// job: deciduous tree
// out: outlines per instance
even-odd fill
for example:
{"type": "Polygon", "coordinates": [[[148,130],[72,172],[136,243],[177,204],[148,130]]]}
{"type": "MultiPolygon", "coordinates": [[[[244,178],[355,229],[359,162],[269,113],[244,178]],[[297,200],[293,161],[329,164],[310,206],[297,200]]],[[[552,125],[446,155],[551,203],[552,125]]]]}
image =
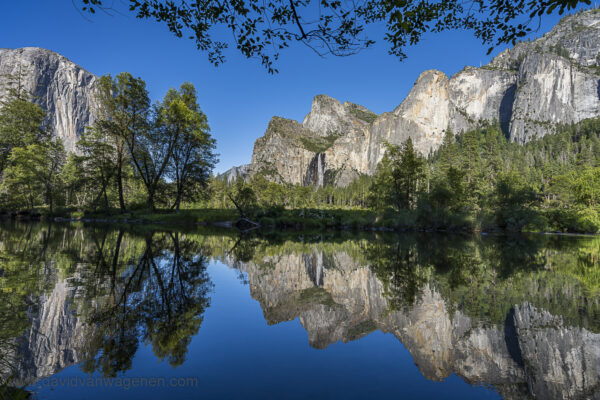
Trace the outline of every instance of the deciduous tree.
{"type": "Polygon", "coordinates": [[[190,83],[184,83],[179,90],[170,90],[167,95],[160,109],[164,124],[168,126],[169,134],[175,136],[176,140],[172,149],[171,158],[166,170],[166,177],[174,183],[176,191],[176,196],[173,208],[179,210],[182,201],[196,198],[206,190],[210,173],[216,161],[216,157],[214,153],[215,141],[210,135],[209,128],[206,115],[202,112],[197,102],[197,96],[194,86],[190,83]]]}

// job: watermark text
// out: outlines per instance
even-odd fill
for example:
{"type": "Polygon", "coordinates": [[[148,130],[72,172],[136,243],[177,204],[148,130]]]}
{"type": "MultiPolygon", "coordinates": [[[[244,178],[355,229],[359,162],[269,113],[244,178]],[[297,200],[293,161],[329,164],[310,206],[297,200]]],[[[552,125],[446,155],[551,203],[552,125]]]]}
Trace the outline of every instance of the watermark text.
{"type": "Polygon", "coordinates": [[[173,388],[196,387],[200,386],[198,377],[168,377],[154,376],[122,377],[109,378],[101,377],[82,377],[72,376],[70,377],[53,377],[45,378],[38,382],[38,385],[49,387],[97,388],[117,388],[125,390],[140,388],[173,388]]]}

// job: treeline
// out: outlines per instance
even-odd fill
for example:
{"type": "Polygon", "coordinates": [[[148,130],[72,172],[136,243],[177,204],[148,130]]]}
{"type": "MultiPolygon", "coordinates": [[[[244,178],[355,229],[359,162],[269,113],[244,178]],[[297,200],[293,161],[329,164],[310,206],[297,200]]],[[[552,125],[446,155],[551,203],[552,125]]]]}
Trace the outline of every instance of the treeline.
{"type": "Polygon", "coordinates": [[[109,75],[101,77],[96,88],[97,108],[93,125],[87,128],[77,143],[77,152],[67,154],[59,137],[45,124],[46,114],[31,98],[22,85],[22,72],[9,78],[8,96],[0,105],[0,199],[4,210],[19,210],[46,207],[51,214],[59,207],[110,213],[111,209],[118,208],[122,213],[132,208],[146,208],[154,211],[157,207],[179,209],[184,201],[195,201],[205,196],[210,174],[216,162],[215,141],[211,136],[206,116],[199,107],[194,86],[189,83],[182,84],[179,89],[170,89],[160,102],[152,105],[144,81],[125,72],[113,77],[109,75]]]}
{"type": "Polygon", "coordinates": [[[575,124],[558,127],[557,132],[521,145],[509,141],[497,125],[490,125],[454,136],[448,131],[441,147],[426,161],[406,162],[415,158],[408,142],[399,150],[387,152],[388,166],[383,162],[377,172],[371,193],[375,199],[381,194],[395,198],[409,196],[409,200],[395,204],[396,209],[412,210],[418,225],[434,228],[461,229],[499,229],[511,231],[542,230],[597,232],[600,228],[600,218],[596,198],[600,191],[600,170],[598,162],[600,155],[600,119],[591,119],[575,124]],[[412,171],[417,180],[400,180],[395,190],[390,190],[377,183],[378,178],[388,175],[406,175],[412,171]]]}
{"type": "Polygon", "coordinates": [[[337,187],[329,185],[317,188],[310,186],[287,184],[280,184],[269,181],[264,175],[256,174],[246,183],[239,180],[232,184],[217,176],[212,178],[210,182],[210,196],[201,202],[199,206],[219,209],[235,207],[229,199],[229,194],[236,193],[242,188],[251,188],[256,207],[263,208],[273,208],[282,207],[291,209],[304,208],[319,208],[323,209],[344,208],[353,208],[364,209],[369,207],[368,198],[369,188],[371,184],[372,178],[366,175],[361,176],[346,187],[337,187]]]}
{"type": "Polygon", "coordinates": [[[66,154],[60,139],[45,124],[45,112],[33,102],[21,84],[21,73],[12,77],[7,97],[0,105],[0,208],[5,210],[46,209],[52,214],[57,208],[105,213],[140,210],[148,215],[160,209],[238,209],[242,215],[257,219],[264,224],[301,227],[312,217],[315,227],[382,227],[413,230],[482,230],[600,232],[599,198],[600,194],[600,118],[555,128],[557,133],[519,145],[508,140],[497,124],[487,124],[477,129],[455,135],[447,131],[440,149],[424,157],[415,150],[410,139],[401,145],[387,144],[387,150],[373,176],[362,176],[346,187],[312,187],[274,183],[258,173],[247,182],[239,181],[232,185],[210,174],[216,162],[215,142],[210,133],[206,115],[200,110],[194,86],[186,82],[178,89],[171,89],[159,103],[151,104],[144,80],[123,72],[115,77],[103,76],[97,85],[96,119],[78,141],[76,153],[66,154]]]}
{"type": "MultiPolygon", "coordinates": [[[[451,131],[446,132],[443,142],[438,150],[424,157],[415,150],[410,139],[400,146],[387,144],[387,150],[373,177],[362,176],[347,187],[339,188],[329,186],[317,189],[296,185],[283,185],[270,182],[262,175],[255,175],[247,182],[238,182],[231,186],[218,178],[211,181],[211,196],[202,205],[217,208],[233,207],[229,198],[231,194],[259,217],[265,214],[277,218],[276,209],[318,208],[324,209],[369,210],[378,217],[373,222],[370,214],[358,221],[349,221],[354,226],[384,226],[402,229],[445,230],[567,231],[582,232],[596,232],[600,230],[599,200],[600,192],[600,119],[591,119],[574,124],[557,127],[557,132],[521,145],[511,142],[496,124],[487,124],[478,129],[454,135],[451,131]]],[[[343,219],[334,225],[346,225],[343,219]]]]}

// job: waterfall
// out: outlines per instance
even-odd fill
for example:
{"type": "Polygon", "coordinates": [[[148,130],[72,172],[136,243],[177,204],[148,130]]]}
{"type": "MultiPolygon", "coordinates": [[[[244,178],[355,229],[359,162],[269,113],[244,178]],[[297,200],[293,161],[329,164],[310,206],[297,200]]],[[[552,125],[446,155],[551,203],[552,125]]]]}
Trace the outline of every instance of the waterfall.
{"type": "Polygon", "coordinates": [[[303,183],[306,186],[314,186],[315,188],[324,187],[325,185],[325,153],[317,153],[312,159],[306,171],[303,183]]]}
{"type": "Polygon", "coordinates": [[[318,163],[317,170],[317,187],[324,187],[324,155],[323,153],[319,153],[317,157],[317,165],[318,163]]]}

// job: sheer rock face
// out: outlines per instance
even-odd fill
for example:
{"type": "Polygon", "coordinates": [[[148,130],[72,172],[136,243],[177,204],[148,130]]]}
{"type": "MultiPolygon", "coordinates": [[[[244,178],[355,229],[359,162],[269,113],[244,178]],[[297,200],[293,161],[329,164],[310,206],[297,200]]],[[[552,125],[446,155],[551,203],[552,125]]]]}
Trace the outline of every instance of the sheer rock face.
{"type": "Polygon", "coordinates": [[[544,54],[535,52],[527,55],[521,66],[518,79],[519,85],[513,106],[513,113],[510,128],[510,135],[513,140],[524,143],[533,138],[543,136],[554,131],[556,124],[576,122],[600,115],[600,77],[597,72],[582,67],[567,58],[554,54],[544,54]]]}
{"type": "Polygon", "coordinates": [[[343,103],[324,95],[315,96],[310,112],[301,124],[288,120],[287,142],[282,143],[276,127],[270,124],[266,134],[255,145],[249,176],[268,167],[272,169],[269,177],[276,181],[319,186],[321,182],[305,178],[319,153],[324,154],[324,183],[345,186],[361,174],[373,174],[385,151],[385,142],[400,144],[410,137],[416,148],[425,155],[439,147],[448,128],[455,133],[474,128],[484,122],[499,123],[502,130],[514,141],[521,143],[554,132],[557,124],[576,122],[600,115],[600,11],[592,10],[564,18],[558,25],[541,38],[532,42],[522,42],[498,55],[489,65],[480,68],[468,67],[449,78],[439,71],[431,70],[422,73],[404,101],[392,112],[376,115],[363,107],[350,103],[343,103]],[[329,138],[331,142],[317,148],[309,143],[312,137],[329,138]]]}
{"type": "Polygon", "coordinates": [[[85,128],[93,122],[95,103],[93,94],[96,76],[88,72],[61,55],[45,49],[29,47],[18,49],[0,49],[0,101],[5,97],[9,82],[7,75],[16,75],[20,70],[24,75],[23,87],[34,96],[32,100],[43,108],[48,114],[47,124],[63,141],[66,151],[75,151],[78,138],[85,128]]]}
{"type": "Polygon", "coordinates": [[[434,287],[426,285],[413,304],[402,310],[391,309],[382,283],[368,266],[361,265],[344,252],[333,253],[328,256],[315,249],[312,253],[267,257],[257,264],[253,262],[245,264],[252,297],[260,303],[267,321],[272,324],[297,318],[307,331],[310,345],[321,349],[339,341],[347,342],[360,338],[375,330],[392,333],[402,342],[425,377],[432,380],[442,380],[454,373],[470,383],[491,385],[506,399],[548,398],[557,399],[600,398],[600,335],[582,328],[565,326],[561,319],[526,303],[515,307],[507,314],[505,324],[491,325],[473,319],[459,311],[450,312],[448,303],[434,287]]]}
{"type": "Polygon", "coordinates": [[[437,148],[442,141],[444,132],[449,122],[450,101],[448,91],[448,77],[440,71],[430,70],[421,74],[406,98],[393,112],[383,114],[374,121],[371,129],[372,139],[369,144],[368,163],[368,169],[361,172],[370,174],[374,172],[377,164],[381,159],[385,151],[385,143],[400,144],[410,137],[416,149],[427,154],[431,148],[437,148]]]}
{"type": "Polygon", "coordinates": [[[515,71],[467,67],[453,76],[449,83],[449,98],[453,100],[450,111],[448,127],[454,132],[459,132],[475,128],[480,121],[499,122],[502,129],[507,133],[512,113],[512,106],[516,89],[517,75],[515,71]]]}
{"type": "Polygon", "coordinates": [[[353,129],[352,118],[350,111],[349,102],[343,105],[338,101],[326,95],[318,95],[313,100],[311,110],[302,123],[303,126],[320,136],[327,136],[334,133],[340,132],[345,132],[353,129]]]}

